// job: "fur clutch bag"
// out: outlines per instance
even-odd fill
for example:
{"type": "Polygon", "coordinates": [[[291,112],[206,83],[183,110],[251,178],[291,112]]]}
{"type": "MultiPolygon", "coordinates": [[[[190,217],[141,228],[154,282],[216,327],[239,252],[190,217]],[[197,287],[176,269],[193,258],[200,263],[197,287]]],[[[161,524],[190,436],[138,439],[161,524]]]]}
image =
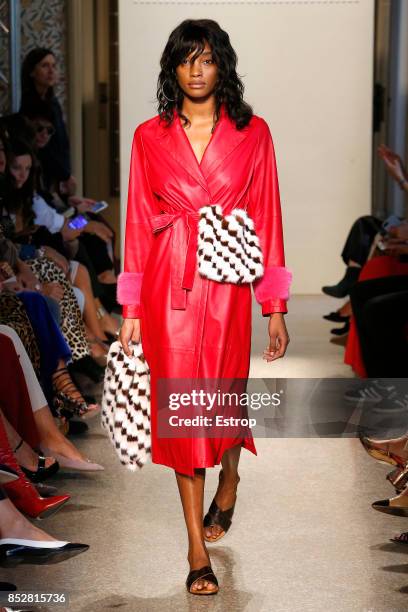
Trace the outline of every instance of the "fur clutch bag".
{"type": "Polygon", "coordinates": [[[107,431],[110,439],[122,464],[132,471],[139,469],[150,459],[151,449],[150,408],[150,373],[148,365],[142,351],[141,343],[129,343],[133,350],[133,356],[129,357],[125,354],[122,345],[118,340],[111,344],[108,354],[104,380],[102,399],[101,424],[107,431]]]}
{"type": "Polygon", "coordinates": [[[237,284],[250,283],[264,274],[263,257],[258,238],[255,232],[253,221],[244,209],[235,208],[230,215],[224,216],[220,205],[209,205],[199,209],[200,217],[198,224],[198,243],[197,256],[199,273],[204,277],[216,281],[237,284]]]}

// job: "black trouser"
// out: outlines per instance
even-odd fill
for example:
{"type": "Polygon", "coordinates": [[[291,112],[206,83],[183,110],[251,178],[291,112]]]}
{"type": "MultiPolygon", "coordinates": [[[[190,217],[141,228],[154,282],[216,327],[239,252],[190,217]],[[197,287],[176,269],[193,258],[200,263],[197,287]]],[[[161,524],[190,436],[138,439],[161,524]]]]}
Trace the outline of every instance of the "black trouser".
{"type": "Polygon", "coordinates": [[[408,275],[396,275],[358,282],[351,290],[350,296],[353,313],[357,327],[363,359],[368,377],[403,378],[408,376],[408,341],[405,328],[408,322],[408,275]]]}
{"type": "Polygon", "coordinates": [[[85,247],[92,262],[97,275],[98,275],[108,270],[113,270],[113,263],[109,256],[106,243],[102,239],[95,235],[87,233],[83,233],[80,237],[79,240],[85,247]]]}
{"type": "Polygon", "coordinates": [[[371,215],[367,215],[359,218],[355,221],[351,228],[341,255],[345,264],[348,265],[350,260],[359,263],[362,267],[367,260],[367,259],[375,236],[378,232],[382,224],[381,220],[371,215]]]}

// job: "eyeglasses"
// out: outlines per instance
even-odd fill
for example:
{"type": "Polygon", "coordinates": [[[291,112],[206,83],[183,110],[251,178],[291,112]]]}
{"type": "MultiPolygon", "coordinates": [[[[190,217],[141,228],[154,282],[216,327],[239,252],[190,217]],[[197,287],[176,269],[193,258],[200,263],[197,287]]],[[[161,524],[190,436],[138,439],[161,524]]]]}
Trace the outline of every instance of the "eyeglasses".
{"type": "Polygon", "coordinates": [[[55,133],[55,128],[52,126],[50,126],[38,125],[36,129],[37,134],[39,134],[43,132],[43,131],[47,131],[48,135],[51,136],[55,133]]]}

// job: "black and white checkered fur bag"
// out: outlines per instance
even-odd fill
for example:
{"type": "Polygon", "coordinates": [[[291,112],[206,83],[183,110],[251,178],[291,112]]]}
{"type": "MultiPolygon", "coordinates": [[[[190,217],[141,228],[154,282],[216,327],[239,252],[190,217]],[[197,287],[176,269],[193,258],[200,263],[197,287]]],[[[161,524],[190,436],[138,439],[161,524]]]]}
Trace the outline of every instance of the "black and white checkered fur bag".
{"type": "Polygon", "coordinates": [[[198,243],[197,256],[199,273],[204,277],[219,282],[227,282],[236,284],[249,283],[262,276],[264,272],[263,263],[263,257],[258,238],[255,232],[253,221],[244,209],[237,208],[232,211],[230,215],[224,216],[220,205],[210,205],[200,208],[200,218],[198,224],[198,243]]]}
{"type": "Polygon", "coordinates": [[[125,354],[120,341],[115,341],[110,346],[105,373],[102,400],[101,423],[103,428],[105,428],[122,464],[132,471],[139,469],[150,459],[151,449],[150,414],[150,385],[149,368],[142,351],[141,343],[129,343],[133,350],[133,356],[129,357],[125,354]]]}

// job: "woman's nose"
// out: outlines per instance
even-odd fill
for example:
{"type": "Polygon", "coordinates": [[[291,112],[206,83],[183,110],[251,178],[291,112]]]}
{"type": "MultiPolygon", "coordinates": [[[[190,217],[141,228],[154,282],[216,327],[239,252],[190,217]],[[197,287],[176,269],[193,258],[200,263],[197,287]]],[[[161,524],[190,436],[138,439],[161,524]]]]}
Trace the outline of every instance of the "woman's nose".
{"type": "Polygon", "coordinates": [[[191,67],[190,72],[191,76],[200,76],[202,72],[201,73],[201,68],[200,64],[197,63],[199,62],[194,62],[194,64],[191,64],[191,67]]]}

